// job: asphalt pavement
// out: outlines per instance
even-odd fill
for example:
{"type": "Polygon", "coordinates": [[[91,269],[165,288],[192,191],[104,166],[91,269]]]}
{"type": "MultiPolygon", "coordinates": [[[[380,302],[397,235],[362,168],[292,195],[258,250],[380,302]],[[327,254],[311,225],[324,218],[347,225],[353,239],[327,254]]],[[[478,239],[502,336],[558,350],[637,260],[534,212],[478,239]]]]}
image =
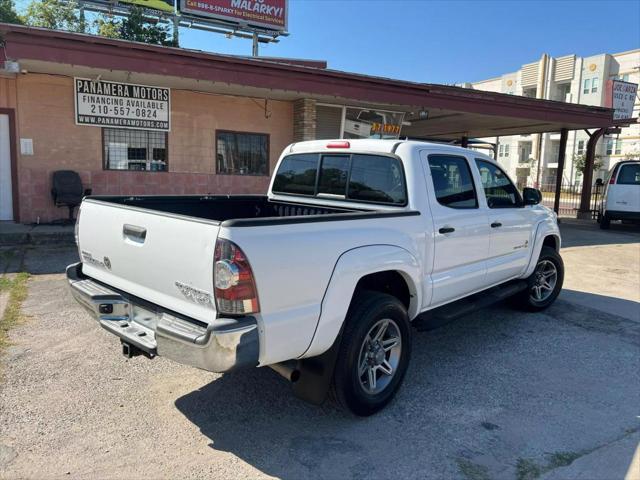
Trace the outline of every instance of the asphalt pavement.
{"type": "Polygon", "coordinates": [[[331,403],[316,407],[294,398],[287,383],[267,367],[218,376],[161,359],[123,358],[118,341],[101,329],[71,298],[60,270],[78,256],[73,247],[21,248],[1,256],[0,271],[32,270],[28,298],[22,308],[28,319],[10,333],[13,344],[2,359],[0,387],[0,478],[356,478],[552,479],[640,478],[639,447],[640,435],[640,231],[616,226],[606,233],[587,223],[563,222],[565,289],[556,303],[544,313],[524,314],[499,304],[430,332],[415,333],[411,366],[398,397],[380,414],[362,420],[339,410],[331,403]]]}

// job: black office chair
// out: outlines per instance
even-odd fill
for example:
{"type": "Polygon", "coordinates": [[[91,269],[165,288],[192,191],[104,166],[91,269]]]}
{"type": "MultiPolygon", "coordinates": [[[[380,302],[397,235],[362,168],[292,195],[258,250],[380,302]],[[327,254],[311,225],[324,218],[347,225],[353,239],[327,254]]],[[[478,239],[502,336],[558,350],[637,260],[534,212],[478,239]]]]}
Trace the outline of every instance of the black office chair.
{"type": "Polygon", "coordinates": [[[77,172],[68,170],[53,171],[52,180],[52,187],[51,192],[54,203],[57,207],[68,207],[69,211],[68,218],[68,222],[73,223],[75,220],[73,216],[73,210],[81,203],[83,196],[91,194],[91,189],[83,189],[81,178],[77,172]]]}

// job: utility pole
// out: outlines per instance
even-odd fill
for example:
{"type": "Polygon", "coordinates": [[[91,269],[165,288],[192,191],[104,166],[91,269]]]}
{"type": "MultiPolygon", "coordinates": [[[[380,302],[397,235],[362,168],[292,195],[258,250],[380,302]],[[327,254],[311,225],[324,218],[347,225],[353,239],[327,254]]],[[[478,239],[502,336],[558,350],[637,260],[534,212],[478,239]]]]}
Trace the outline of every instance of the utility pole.
{"type": "Polygon", "coordinates": [[[254,31],[253,33],[252,40],[252,56],[254,57],[258,57],[259,55],[259,48],[258,33],[254,31]]]}
{"type": "Polygon", "coordinates": [[[174,4],[173,27],[173,47],[179,47],[179,33],[180,17],[180,13],[178,7],[179,2],[175,1],[174,4]]]}
{"type": "Polygon", "coordinates": [[[178,16],[174,16],[173,19],[173,46],[175,47],[179,47],[179,26],[180,20],[178,16]]]}
{"type": "Polygon", "coordinates": [[[85,10],[83,5],[82,4],[79,8],[79,21],[81,33],[86,33],[86,23],[85,10]]]}

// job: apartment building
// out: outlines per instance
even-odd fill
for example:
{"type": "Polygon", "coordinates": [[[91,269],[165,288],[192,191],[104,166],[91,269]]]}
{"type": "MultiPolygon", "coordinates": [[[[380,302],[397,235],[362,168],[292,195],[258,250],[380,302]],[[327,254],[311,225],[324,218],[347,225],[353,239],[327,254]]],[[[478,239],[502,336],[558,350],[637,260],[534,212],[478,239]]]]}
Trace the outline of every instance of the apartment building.
{"type": "MultiPolygon", "coordinates": [[[[615,54],[601,54],[588,57],[569,55],[555,58],[545,54],[537,61],[522,66],[520,70],[491,79],[460,85],[468,88],[566,102],[598,106],[605,106],[605,97],[608,80],[617,79],[636,84],[640,83],[640,48],[615,54]]],[[[521,185],[537,183],[541,185],[555,183],[560,142],[560,134],[545,134],[514,136],[485,139],[492,143],[498,143],[498,160],[521,185]]],[[[636,124],[622,129],[620,134],[603,137],[598,143],[596,153],[601,166],[594,174],[593,179],[604,178],[609,168],[622,159],[631,157],[640,158],[640,125],[636,124]]],[[[585,153],[589,135],[582,131],[571,131],[568,138],[563,183],[581,183],[581,174],[576,167],[576,159],[585,153]]],[[[640,116],[640,100],[637,96],[633,112],[633,118],[640,116]]]]}

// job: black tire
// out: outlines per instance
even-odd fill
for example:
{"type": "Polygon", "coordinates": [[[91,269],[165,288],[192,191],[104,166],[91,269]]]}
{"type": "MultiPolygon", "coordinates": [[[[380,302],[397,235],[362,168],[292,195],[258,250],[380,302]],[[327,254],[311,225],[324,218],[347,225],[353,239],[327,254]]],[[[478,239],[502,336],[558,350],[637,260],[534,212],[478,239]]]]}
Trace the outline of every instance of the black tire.
{"type": "Polygon", "coordinates": [[[600,221],[599,226],[600,224],[600,229],[606,230],[610,228],[610,222],[611,220],[609,216],[605,213],[601,218],[600,221]]]}
{"type": "Polygon", "coordinates": [[[344,408],[359,416],[369,416],[384,408],[393,398],[403,381],[411,355],[411,330],[406,308],[398,299],[388,294],[365,291],[357,294],[348,312],[336,363],[332,385],[332,393],[338,403],[344,408]],[[397,358],[397,365],[392,376],[382,391],[369,394],[358,373],[361,354],[370,330],[385,319],[392,320],[394,332],[399,334],[401,348],[397,358]]]}
{"type": "Polygon", "coordinates": [[[523,291],[513,297],[511,303],[518,308],[525,310],[534,312],[543,310],[549,307],[556,299],[562,288],[564,277],[564,266],[562,258],[554,248],[543,246],[534,271],[527,279],[527,288],[523,291]],[[535,298],[534,288],[537,284],[539,277],[539,268],[544,262],[550,262],[554,265],[556,272],[556,280],[550,295],[546,296],[542,301],[535,298]]]}

